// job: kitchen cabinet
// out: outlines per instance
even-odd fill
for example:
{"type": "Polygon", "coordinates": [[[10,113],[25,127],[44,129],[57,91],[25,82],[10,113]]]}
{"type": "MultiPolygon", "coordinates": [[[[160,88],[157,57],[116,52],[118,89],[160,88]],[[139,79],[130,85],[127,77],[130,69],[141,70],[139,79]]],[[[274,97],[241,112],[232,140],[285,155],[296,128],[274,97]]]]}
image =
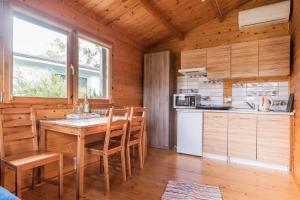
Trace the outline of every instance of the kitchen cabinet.
{"type": "Polygon", "coordinates": [[[193,50],[189,50],[183,51],[181,53],[181,68],[193,68],[206,67],[207,65],[207,50],[205,49],[197,49],[193,50]]]}
{"type": "Polygon", "coordinates": [[[290,162],[290,116],[274,115],[258,115],[257,126],[257,160],[262,162],[280,165],[288,166],[290,162]]]}
{"type": "Polygon", "coordinates": [[[285,37],[280,37],[263,40],[259,40],[259,76],[265,77],[268,76],[280,76],[289,75],[290,71],[290,36],[283,36],[285,37]]]}
{"type": "Polygon", "coordinates": [[[230,113],[228,119],[228,156],[243,159],[252,160],[256,160],[256,118],[257,118],[256,114],[246,114],[234,113],[230,113]]]}
{"type": "Polygon", "coordinates": [[[175,120],[175,116],[173,113],[173,109],[170,109],[171,101],[173,93],[173,77],[175,77],[175,71],[173,71],[174,67],[172,65],[172,55],[168,50],[163,52],[149,53],[144,55],[144,96],[143,100],[144,106],[148,109],[146,121],[146,126],[147,128],[149,145],[153,147],[160,148],[168,149],[173,147],[173,132],[171,129],[173,126],[169,123],[173,124],[175,120]]]}
{"type": "Polygon", "coordinates": [[[231,47],[231,77],[234,78],[238,78],[257,77],[258,75],[258,41],[253,41],[255,42],[248,42],[233,44],[231,47]]]}
{"type": "Polygon", "coordinates": [[[227,129],[228,115],[229,114],[220,112],[221,113],[217,113],[211,112],[213,113],[206,112],[208,113],[204,113],[204,119],[203,138],[204,142],[203,147],[203,152],[208,154],[212,154],[224,156],[227,156],[227,129]]]}
{"type": "Polygon", "coordinates": [[[210,48],[207,49],[207,75],[208,79],[213,80],[223,79],[230,78],[231,58],[231,45],[227,45],[225,46],[221,46],[210,48]]]}

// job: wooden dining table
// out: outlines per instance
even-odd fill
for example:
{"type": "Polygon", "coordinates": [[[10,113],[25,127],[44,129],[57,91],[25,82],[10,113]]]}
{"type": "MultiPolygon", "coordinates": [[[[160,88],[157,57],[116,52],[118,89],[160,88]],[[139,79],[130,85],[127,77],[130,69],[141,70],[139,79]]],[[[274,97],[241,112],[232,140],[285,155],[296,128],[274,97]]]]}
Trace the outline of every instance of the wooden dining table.
{"type": "MultiPolygon", "coordinates": [[[[40,120],[40,142],[39,147],[41,151],[47,150],[47,132],[52,131],[64,134],[75,136],[77,139],[77,151],[76,174],[76,199],[83,197],[84,191],[84,173],[85,143],[86,137],[94,134],[105,133],[107,128],[108,117],[104,116],[102,117],[86,119],[68,119],[46,120],[40,120]]],[[[112,121],[117,120],[116,118],[112,121]]]]}

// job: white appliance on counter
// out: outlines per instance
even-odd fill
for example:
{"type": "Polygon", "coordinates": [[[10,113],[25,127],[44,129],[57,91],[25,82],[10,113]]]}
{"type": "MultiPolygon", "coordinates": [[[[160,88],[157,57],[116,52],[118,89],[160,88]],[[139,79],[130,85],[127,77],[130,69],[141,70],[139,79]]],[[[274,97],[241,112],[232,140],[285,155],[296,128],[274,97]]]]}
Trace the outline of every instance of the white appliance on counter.
{"type": "Polygon", "coordinates": [[[202,156],[202,149],[203,129],[203,112],[202,112],[198,110],[186,109],[187,110],[182,109],[182,110],[178,109],[177,112],[177,152],[180,153],[192,155],[197,156],[202,156]]]}

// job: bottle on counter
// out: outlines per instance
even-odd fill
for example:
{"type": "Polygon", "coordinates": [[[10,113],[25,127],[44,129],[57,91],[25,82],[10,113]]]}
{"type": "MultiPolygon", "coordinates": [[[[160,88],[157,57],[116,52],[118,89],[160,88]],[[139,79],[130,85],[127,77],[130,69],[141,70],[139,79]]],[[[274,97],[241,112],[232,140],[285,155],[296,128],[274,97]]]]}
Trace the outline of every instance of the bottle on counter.
{"type": "Polygon", "coordinates": [[[83,103],[83,112],[85,113],[89,113],[89,103],[87,97],[86,95],[83,103]]]}

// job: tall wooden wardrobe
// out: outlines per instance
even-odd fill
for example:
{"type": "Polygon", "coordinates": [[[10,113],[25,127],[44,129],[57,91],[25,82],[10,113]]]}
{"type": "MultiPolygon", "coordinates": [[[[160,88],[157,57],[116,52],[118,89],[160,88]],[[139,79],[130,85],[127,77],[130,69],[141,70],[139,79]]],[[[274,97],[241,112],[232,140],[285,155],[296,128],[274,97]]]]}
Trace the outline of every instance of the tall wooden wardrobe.
{"type": "Polygon", "coordinates": [[[174,111],[172,103],[174,88],[175,67],[173,65],[173,61],[172,56],[170,51],[164,51],[162,52],[148,53],[144,55],[144,99],[143,97],[144,106],[148,108],[147,118],[148,140],[149,146],[160,148],[169,149],[173,147],[173,136],[174,111]]]}

